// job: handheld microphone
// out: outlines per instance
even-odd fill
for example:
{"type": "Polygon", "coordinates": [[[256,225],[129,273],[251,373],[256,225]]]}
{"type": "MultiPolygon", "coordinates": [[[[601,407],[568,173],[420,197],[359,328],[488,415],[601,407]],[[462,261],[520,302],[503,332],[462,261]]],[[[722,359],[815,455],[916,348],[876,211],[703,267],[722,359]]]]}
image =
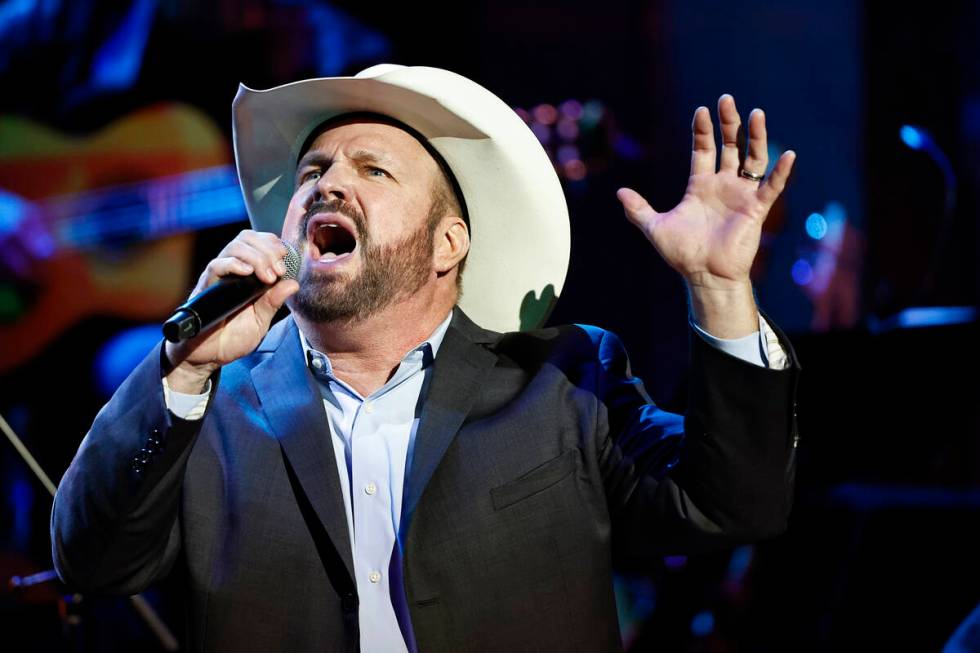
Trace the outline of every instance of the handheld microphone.
{"type": "MultiPolygon", "coordinates": [[[[164,323],[162,328],[164,337],[171,342],[177,343],[195,336],[218,323],[234,312],[254,301],[271,287],[253,274],[246,276],[228,276],[191,298],[176,310],[172,316],[164,323]]],[[[284,279],[295,279],[298,274],[300,265],[300,257],[295,248],[288,242],[282,241],[288,251],[283,260],[286,268],[284,279]]]]}

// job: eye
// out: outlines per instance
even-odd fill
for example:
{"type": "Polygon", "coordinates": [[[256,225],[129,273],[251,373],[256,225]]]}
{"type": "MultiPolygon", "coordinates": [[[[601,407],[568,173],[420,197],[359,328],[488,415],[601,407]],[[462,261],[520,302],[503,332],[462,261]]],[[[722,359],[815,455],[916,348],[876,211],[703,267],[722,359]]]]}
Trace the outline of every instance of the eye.
{"type": "Polygon", "coordinates": [[[370,175],[374,175],[374,173],[380,173],[384,176],[390,176],[388,172],[383,169],[375,167],[368,167],[368,172],[370,175]]]}
{"type": "Polygon", "coordinates": [[[300,183],[306,183],[312,180],[317,180],[322,176],[322,172],[318,169],[314,169],[305,173],[301,176],[300,183]]]}

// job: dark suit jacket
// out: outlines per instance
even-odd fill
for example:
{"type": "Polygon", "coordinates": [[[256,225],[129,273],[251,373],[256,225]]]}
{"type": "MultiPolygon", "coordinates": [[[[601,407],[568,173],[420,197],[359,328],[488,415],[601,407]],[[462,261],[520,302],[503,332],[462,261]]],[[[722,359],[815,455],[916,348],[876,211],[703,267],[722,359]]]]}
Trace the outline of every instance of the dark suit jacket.
{"type": "MultiPolygon", "coordinates": [[[[683,417],[657,408],[630,372],[625,351],[615,334],[593,327],[567,326],[506,335],[482,330],[457,309],[434,363],[403,499],[401,526],[405,544],[403,575],[414,630],[421,651],[621,651],[612,580],[613,568],[638,569],[669,553],[698,551],[766,538],[784,531],[791,503],[797,441],[795,399],[799,365],[786,336],[775,326],[792,364],[786,371],[757,367],[718,350],[690,331],[692,373],[687,414],[683,417]]],[[[356,588],[344,504],[321,397],[305,364],[295,323],[288,318],[276,324],[254,353],[225,367],[215,376],[208,410],[202,421],[182,421],[166,409],[162,392],[159,348],[146,358],[100,412],[59,487],[52,515],[53,552],[58,573],[71,585],[88,592],[137,593],[162,576],[179,560],[188,584],[190,649],[201,651],[355,651],[359,640],[356,588]]]]}

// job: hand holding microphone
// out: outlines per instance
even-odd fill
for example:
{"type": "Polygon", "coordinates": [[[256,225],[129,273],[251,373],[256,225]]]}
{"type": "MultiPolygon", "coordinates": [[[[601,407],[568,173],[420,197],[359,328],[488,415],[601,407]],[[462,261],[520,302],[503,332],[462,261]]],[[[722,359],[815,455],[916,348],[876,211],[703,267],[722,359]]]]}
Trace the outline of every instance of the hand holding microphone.
{"type": "Polygon", "coordinates": [[[287,298],[300,288],[294,279],[299,267],[299,256],[292,247],[271,233],[244,230],[206,267],[189,299],[164,325],[164,333],[167,338],[166,354],[173,367],[167,376],[169,386],[174,390],[195,394],[200,393],[213,372],[220,367],[252,352],[268,331],[272,319],[287,298]]]}

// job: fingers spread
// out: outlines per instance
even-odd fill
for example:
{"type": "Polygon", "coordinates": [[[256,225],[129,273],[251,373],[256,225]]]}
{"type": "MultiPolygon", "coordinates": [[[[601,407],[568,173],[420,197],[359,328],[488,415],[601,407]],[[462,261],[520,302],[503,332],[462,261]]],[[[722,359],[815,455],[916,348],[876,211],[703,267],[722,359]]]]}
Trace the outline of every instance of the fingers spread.
{"type": "Polygon", "coordinates": [[[716,149],[712,123],[708,109],[702,106],[695,111],[692,127],[693,135],[693,147],[691,169],[691,174],[710,174],[715,172],[716,158],[716,149]]]}
{"type": "Polygon", "coordinates": [[[781,155],[769,176],[759,189],[759,197],[767,206],[771,206],[782,192],[783,192],[796,159],[796,154],[793,150],[788,150],[781,155]]]}
{"type": "Polygon", "coordinates": [[[740,160],[738,141],[738,136],[741,125],[741,120],[735,104],[734,98],[729,94],[724,94],[718,100],[718,110],[722,140],[722,147],[720,161],[720,169],[737,172],[740,160]]]}
{"type": "Polygon", "coordinates": [[[649,222],[657,213],[640,194],[629,188],[624,187],[617,190],[617,197],[623,205],[626,217],[635,225],[642,228],[646,226],[649,222]]]}
{"type": "Polygon", "coordinates": [[[764,112],[760,109],[754,109],[749,115],[749,137],[748,150],[743,167],[747,171],[760,175],[764,175],[768,166],[768,146],[764,112]]]}

